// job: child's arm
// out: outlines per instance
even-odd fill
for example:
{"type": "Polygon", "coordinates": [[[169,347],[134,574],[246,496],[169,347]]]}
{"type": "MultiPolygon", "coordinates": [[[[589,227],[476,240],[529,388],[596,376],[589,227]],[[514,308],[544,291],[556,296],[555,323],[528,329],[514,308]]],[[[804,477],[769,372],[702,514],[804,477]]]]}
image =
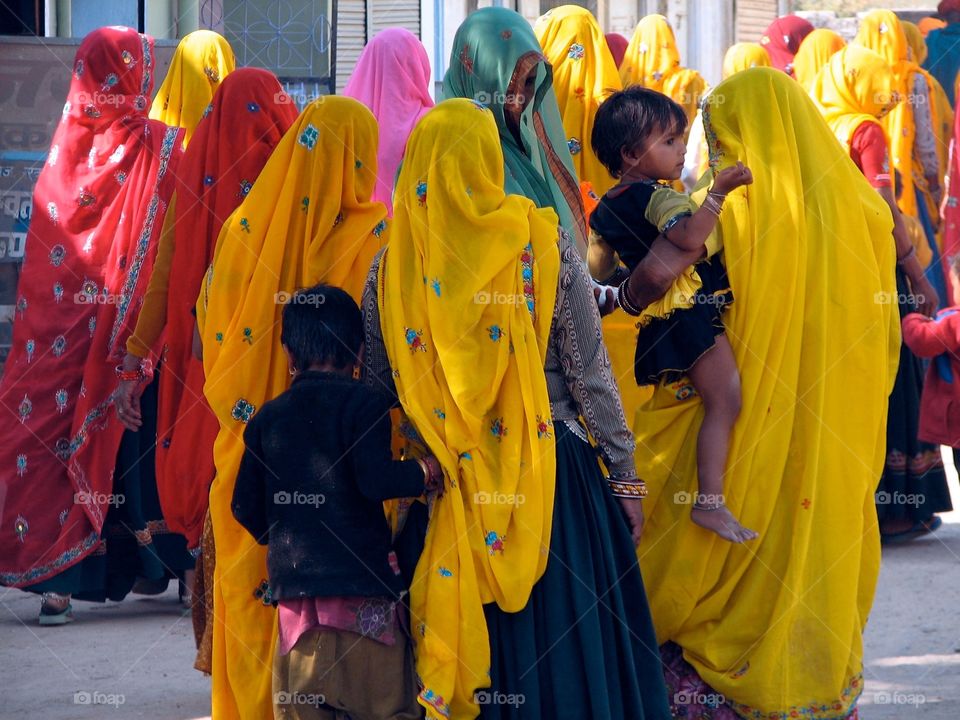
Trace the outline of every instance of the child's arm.
{"type": "Polygon", "coordinates": [[[394,461],[391,454],[391,428],[388,402],[377,395],[371,395],[363,400],[353,417],[353,437],[357,438],[350,454],[354,476],[360,490],[367,498],[377,501],[408,497],[418,497],[425,492],[425,479],[423,467],[417,460],[394,461]]]}
{"type": "Polygon", "coordinates": [[[918,313],[911,313],[905,316],[902,322],[903,339],[905,343],[916,356],[923,358],[930,358],[935,357],[945,352],[960,353],[960,312],[935,320],[918,313]]]}
{"type": "Polygon", "coordinates": [[[607,283],[616,277],[621,266],[616,253],[610,245],[598,234],[591,228],[588,237],[587,265],[591,276],[598,282],[607,283]]]}
{"type": "Polygon", "coordinates": [[[735,166],[725,168],[717,173],[712,186],[703,205],[690,215],[681,216],[679,220],[671,220],[666,227],[658,224],[666,238],[682,251],[696,251],[704,246],[708,237],[716,226],[722,203],[728,192],[740,186],[753,183],[752,172],[740,162],[735,166]]]}
{"type": "Polygon", "coordinates": [[[266,473],[270,472],[263,462],[263,453],[260,441],[258,419],[256,415],[245,428],[244,437],[245,448],[236,479],[231,506],[232,512],[237,522],[249,532],[259,544],[267,545],[269,537],[269,530],[266,511],[266,473]]]}

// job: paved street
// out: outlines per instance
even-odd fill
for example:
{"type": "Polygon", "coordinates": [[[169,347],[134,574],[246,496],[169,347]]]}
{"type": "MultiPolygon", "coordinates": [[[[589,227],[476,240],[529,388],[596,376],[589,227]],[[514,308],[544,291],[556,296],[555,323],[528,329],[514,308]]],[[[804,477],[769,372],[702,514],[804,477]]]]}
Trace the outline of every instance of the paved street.
{"type": "MultiPolygon", "coordinates": [[[[194,654],[191,619],[178,603],[173,585],[165,595],[153,598],[133,596],[123,603],[76,603],[76,622],[64,628],[41,628],[36,625],[38,598],[20,591],[0,589],[0,718],[4,720],[44,718],[51,720],[123,720],[142,717],[152,720],[196,720],[209,717],[209,679],[192,669],[194,654]]],[[[878,592],[866,636],[866,684],[861,706],[862,720],[957,720],[960,709],[960,511],[944,515],[944,525],[935,535],[885,551],[878,592]]],[[[950,480],[955,506],[960,507],[960,489],[954,472],[950,480]]]]}

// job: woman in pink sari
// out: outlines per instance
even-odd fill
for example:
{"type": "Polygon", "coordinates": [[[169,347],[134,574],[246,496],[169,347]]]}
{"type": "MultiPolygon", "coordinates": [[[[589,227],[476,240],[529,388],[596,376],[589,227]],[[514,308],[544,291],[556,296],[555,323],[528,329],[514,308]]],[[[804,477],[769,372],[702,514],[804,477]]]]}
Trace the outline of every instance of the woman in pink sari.
{"type": "Polygon", "coordinates": [[[365,47],[354,71],[343,92],[345,96],[354,98],[368,107],[377,119],[380,130],[380,142],[377,155],[378,175],[372,200],[383,202],[387,206],[388,216],[392,216],[392,195],[395,178],[405,150],[407,139],[416,123],[434,104],[429,92],[431,79],[429,59],[422,43],[410,32],[401,28],[389,28],[376,35],[365,47]]]}

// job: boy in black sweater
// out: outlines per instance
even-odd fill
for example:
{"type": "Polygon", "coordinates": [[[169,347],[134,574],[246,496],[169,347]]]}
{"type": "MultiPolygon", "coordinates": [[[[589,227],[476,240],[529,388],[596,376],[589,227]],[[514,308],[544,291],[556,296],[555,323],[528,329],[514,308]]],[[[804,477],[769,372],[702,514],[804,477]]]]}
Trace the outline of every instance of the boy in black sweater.
{"type": "Polygon", "coordinates": [[[390,400],[352,378],[362,346],[362,314],[353,299],[341,289],[319,285],[295,293],[283,310],[281,338],[294,378],[291,388],[263,406],[245,428],[246,449],[238,472],[232,504],[233,516],[262,544],[268,545],[269,587],[279,613],[279,637],[274,663],[274,707],[276,718],[332,719],[345,713],[355,720],[369,718],[402,720],[423,717],[416,700],[418,689],[408,640],[397,621],[398,601],[404,589],[391,547],[391,533],[384,516],[383,501],[441,491],[444,477],[436,459],[393,461],[390,454],[390,400]]]}

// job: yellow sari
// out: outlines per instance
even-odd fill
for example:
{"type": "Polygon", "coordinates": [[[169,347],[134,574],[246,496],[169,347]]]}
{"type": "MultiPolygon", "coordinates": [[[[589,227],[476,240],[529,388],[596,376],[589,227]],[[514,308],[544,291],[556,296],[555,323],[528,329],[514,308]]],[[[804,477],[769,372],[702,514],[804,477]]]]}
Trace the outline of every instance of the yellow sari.
{"type": "Polygon", "coordinates": [[[553,84],[577,175],[581,182],[590,182],[597,196],[604,193],[617,182],[597,158],[591,144],[592,131],[597,108],[606,97],[622,88],[618,70],[597,21],[589,11],[576,6],[568,5],[549,11],[537,20],[534,31],[548,61],[553,67],[553,84]]]}
{"type": "Polygon", "coordinates": [[[805,91],[810,92],[814,79],[821,68],[828,63],[831,57],[846,46],[846,43],[840,35],[833,31],[825,28],[820,28],[814,30],[804,38],[794,58],[793,65],[795,79],[799,82],[805,91]]]}
{"type": "MultiPolygon", "coordinates": [[[[898,205],[902,212],[913,217],[919,217],[915,188],[919,188],[925,196],[930,197],[919,161],[914,152],[916,129],[913,110],[914,104],[914,76],[922,70],[917,63],[911,60],[908,42],[901,22],[893,12],[888,10],[872,10],[862,20],[854,43],[875,51],[885,59],[893,71],[896,83],[895,90],[907,101],[900,104],[884,117],[883,124],[890,142],[893,167],[900,171],[902,189],[898,188],[898,205]]],[[[934,94],[930,88],[931,112],[935,133],[938,126],[934,94]]],[[[939,216],[936,212],[933,216],[935,222],[939,216]]]]}
{"type": "Polygon", "coordinates": [[[778,70],[759,68],[740,72],[715,88],[727,101],[706,106],[704,120],[715,170],[742,161],[752,169],[756,182],[729,194],[719,222],[729,279],[737,300],[723,318],[741,375],[743,408],[733,434],[725,480],[726,501],[735,515],[761,535],[752,545],[735,545],[719,540],[689,521],[689,508],[675,497],[697,492],[696,444],[702,413],[700,400],[683,387],[658,387],[644,412],[637,448],[638,474],[648,482],[647,521],[639,553],[659,642],[674,640],[702,678],[729,701],[741,716],[770,719],[846,717],[862,689],[862,633],[873,598],[881,558],[873,493],[884,464],[887,399],[895,377],[899,347],[899,320],[895,305],[875,302],[878,293],[894,293],[895,254],[890,210],[846,156],[800,86],[778,70]]]}
{"type": "Polygon", "coordinates": [[[209,30],[197,30],[185,36],[178,44],[163,82],[158,90],[150,111],[149,117],[175,127],[186,129],[184,145],[188,144],[196,127],[206,112],[215,92],[226,75],[236,69],[236,59],[233,51],[226,39],[217,33],[209,30]]]}
{"type": "Polygon", "coordinates": [[[379,299],[383,336],[403,410],[442,465],[446,478],[446,494],[433,505],[424,548],[410,589],[418,672],[424,685],[420,700],[430,718],[471,718],[479,713],[473,690],[489,685],[490,650],[482,604],[495,601],[507,613],[521,610],[546,566],[551,529],[556,471],[554,443],[544,365],[557,289],[559,266],[557,215],[522,196],[503,194],[504,165],[496,123],[490,111],[467,99],[450,99],[439,104],[422,119],[411,135],[396,186],[391,240],[381,265],[379,299]],[[504,502],[484,502],[483,495],[507,498],[504,502]]]}
{"type": "Polygon", "coordinates": [[[722,68],[722,78],[725,79],[737,72],[754,67],[768,67],[772,64],[769,55],[761,44],[750,42],[740,42],[729,47],[724,56],[722,68]]]}
{"type": "Polygon", "coordinates": [[[900,96],[895,92],[896,80],[887,62],[873,50],[851,44],[835,54],[814,78],[810,93],[818,109],[837,139],[849,155],[852,139],[857,129],[865,122],[879,122],[900,102],[900,96]]]}
{"type": "Polygon", "coordinates": [[[661,15],[647,15],[639,22],[630,41],[620,68],[620,76],[624,87],[635,83],[666,94],[683,107],[688,119],[688,127],[693,120],[699,107],[700,98],[706,90],[708,84],[698,72],[680,66],[680,58],[673,30],[666,18],[661,15]]]}
{"type": "Polygon", "coordinates": [[[206,313],[198,312],[204,346],[205,395],[222,426],[214,447],[217,474],[210,491],[210,512],[218,554],[214,581],[213,716],[223,720],[238,718],[256,720],[271,717],[271,660],[277,635],[276,616],[267,585],[266,552],[234,519],[230,508],[235,478],[244,448],[242,436],[245,424],[262,405],[288,388],[290,378],[280,342],[280,318],[284,300],[296,289],[323,282],[346,289],[359,303],[366,274],[374,256],[385,241],[385,206],[370,200],[376,179],[377,123],[368,109],[353,99],[327,96],[310,104],[277,146],[245,200],[224,224],[200,303],[206,302],[206,313]]]}

